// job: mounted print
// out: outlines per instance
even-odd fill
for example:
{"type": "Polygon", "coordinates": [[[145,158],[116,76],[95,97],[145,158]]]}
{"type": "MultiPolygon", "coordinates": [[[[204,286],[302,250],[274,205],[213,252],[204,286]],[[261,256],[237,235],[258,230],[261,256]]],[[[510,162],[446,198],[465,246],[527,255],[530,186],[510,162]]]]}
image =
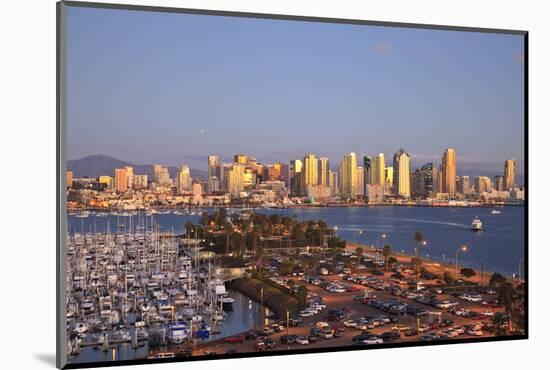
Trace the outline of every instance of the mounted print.
{"type": "Polygon", "coordinates": [[[58,273],[57,359],[59,368],[88,367],[384,348],[507,340],[527,338],[527,32],[323,18],[73,2],[58,2],[58,273]]]}

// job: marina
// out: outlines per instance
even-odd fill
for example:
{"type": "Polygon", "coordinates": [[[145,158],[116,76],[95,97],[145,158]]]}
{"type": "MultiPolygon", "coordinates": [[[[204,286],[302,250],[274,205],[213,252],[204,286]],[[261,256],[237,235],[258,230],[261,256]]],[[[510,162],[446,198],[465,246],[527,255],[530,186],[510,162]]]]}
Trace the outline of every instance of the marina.
{"type": "MultiPolygon", "coordinates": [[[[114,361],[124,359],[146,358],[152,353],[164,352],[175,346],[186,345],[191,347],[199,343],[224,337],[262,326],[258,319],[260,311],[266,309],[238,292],[227,288],[231,280],[241,277],[243,272],[238,269],[230,271],[220,267],[215,260],[200,258],[197,249],[198,239],[177,237],[174,233],[162,232],[160,226],[153,217],[144,216],[135,224],[130,216],[116,224],[116,232],[111,232],[108,226],[104,232],[75,232],[67,234],[67,343],[66,352],[70,362],[114,361]]],[[[109,216],[88,215],[105,218],[109,225],[109,216]]],[[[86,217],[74,216],[81,221],[86,217]]]]}

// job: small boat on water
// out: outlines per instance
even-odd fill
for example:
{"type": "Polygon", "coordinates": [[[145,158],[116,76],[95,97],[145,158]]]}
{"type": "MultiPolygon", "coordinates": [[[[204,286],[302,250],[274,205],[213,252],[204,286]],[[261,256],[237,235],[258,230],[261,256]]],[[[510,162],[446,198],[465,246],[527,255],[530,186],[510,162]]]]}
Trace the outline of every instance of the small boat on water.
{"type": "Polygon", "coordinates": [[[96,217],[106,217],[109,215],[106,213],[102,212],[98,212],[97,214],[96,212],[96,217]]]}
{"type": "Polygon", "coordinates": [[[471,225],[471,229],[474,231],[481,231],[483,227],[482,221],[476,216],[472,221],[471,225]]]}
{"type": "Polygon", "coordinates": [[[87,211],[83,211],[78,213],[74,216],[76,217],[81,218],[87,218],[89,216],[89,212],[87,211]]]}
{"type": "Polygon", "coordinates": [[[493,209],[491,212],[492,215],[496,215],[501,214],[501,211],[500,211],[493,209]]]}

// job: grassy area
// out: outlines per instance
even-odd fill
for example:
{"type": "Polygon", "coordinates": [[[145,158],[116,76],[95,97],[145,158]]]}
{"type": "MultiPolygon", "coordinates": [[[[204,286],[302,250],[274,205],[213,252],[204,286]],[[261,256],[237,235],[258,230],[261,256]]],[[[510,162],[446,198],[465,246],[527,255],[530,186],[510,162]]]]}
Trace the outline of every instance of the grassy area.
{"type": "Polygon", "coordinates": [[[256,277],[249,278],[245,278],[233,281],[231,287],[238,290],[245,295],[258,302],[262,302],[261,291],[263,287],[263,303],[280,318],[286,317],[286,310],[289,310],[291,316],[294,316],[300,309],[299,301],[298,298],[284,291],[278,287],[276,287],[256,277]]]}

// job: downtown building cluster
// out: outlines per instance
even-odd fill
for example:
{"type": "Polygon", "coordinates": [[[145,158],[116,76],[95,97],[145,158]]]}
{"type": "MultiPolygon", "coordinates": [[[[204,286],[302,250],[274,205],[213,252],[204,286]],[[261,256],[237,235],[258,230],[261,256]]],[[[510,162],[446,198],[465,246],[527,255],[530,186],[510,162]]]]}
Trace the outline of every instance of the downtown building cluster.
{"type": "Polygon", "coordinates": [[[432,203],[469,201],[486,203],[514,201],[523,202],[523,188],[516,183],[516,163],[512,158],[505,161],[503,173],[494,177],[478,176],[471,180],[469,176],[460,176],[457,172],[457,155],[454,149],[446,148],[439,164],[430,161],[415,169],[411,165],[411,154],[400,148],[389,161],[383,154],[358,156],[354,152],[346,153],[336,165],[332,166],[328,158],[309,153],[301,159],[292,159],[289,163],[279,162],[265,165],[249,155],[236,154],[231,162],[224,162],[219,155],[207,156],[207,179],[193,179],[188,165],[181,166],[172,179],[168,166],[153,164],[153,178],[149,180],[147,174],[135,174],[132,167],[116,168],[113,175],[103,175],[95,179],[74,179],[71,170],[67,174],[67,183],[69,190],[69,200],[81,204],[120,207],[121,199],[132,208],[164,205],[171,206],[196,204],[201,205],[248,204],[271,205],[318,204],[395,204],[416,202],[416,204],[428,205],[432,203]]]}

